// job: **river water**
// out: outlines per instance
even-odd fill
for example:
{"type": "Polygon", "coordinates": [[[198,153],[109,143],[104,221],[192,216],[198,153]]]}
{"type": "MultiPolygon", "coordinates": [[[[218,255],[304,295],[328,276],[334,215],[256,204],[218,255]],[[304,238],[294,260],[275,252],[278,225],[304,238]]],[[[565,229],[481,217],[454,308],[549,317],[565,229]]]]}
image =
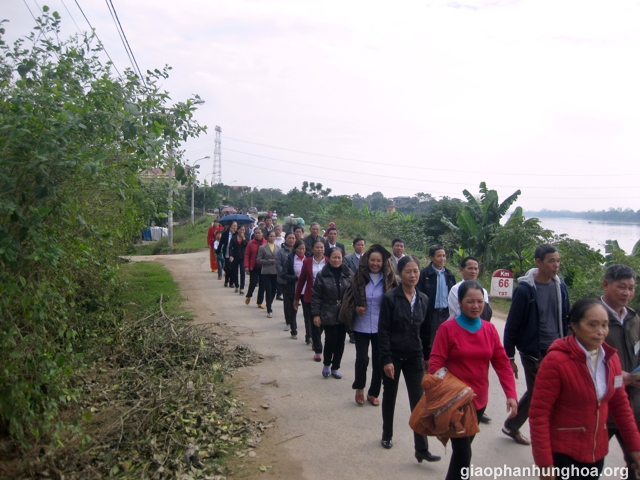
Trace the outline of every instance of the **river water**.
{"type": "Polygon", "coordinates": [[[573,218],[559,218],[545,217],[540,219],[542,227],[551,230],[557,234],[565,233],[570,237],[581,241],[596,249],[600,249],[604,255],[604,244],[606,240],[617,240],[621,248],[628,254],[630,254],[635,244],[640,238],[640,224],[593,221],[573,218]]]}

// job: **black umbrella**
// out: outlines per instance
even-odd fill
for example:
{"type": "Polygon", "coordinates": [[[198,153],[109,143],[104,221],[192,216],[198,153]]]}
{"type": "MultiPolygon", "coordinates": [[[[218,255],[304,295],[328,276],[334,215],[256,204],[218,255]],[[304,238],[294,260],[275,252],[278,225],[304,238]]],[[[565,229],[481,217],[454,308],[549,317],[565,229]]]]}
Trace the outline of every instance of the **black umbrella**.
{"type": "Polygon", "coordinates": [[[239,225],[237,226],[244,225],[248,225],[251,223],[255,222],[255,219],[246,215],[238,214],[232,214],[221,217],[218,221],[219,223],[225,226],[235,221],[239,225]]]}

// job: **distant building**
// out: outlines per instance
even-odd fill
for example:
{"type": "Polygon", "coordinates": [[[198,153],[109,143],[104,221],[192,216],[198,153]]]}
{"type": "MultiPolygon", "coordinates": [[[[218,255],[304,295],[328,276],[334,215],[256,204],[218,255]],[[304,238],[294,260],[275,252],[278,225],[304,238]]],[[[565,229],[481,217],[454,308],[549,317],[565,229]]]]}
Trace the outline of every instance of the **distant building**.
{"type": "Polygon", "coordinates": [[[388,214],[395,213],[397,210],[396,205],[395,205],[392,203],[387,206],[386,213],[388,214]]]}
{"type": "MultiPolygon", "coordinates": [[[[150,183],[156,179],[165,180],[170,178],[170,171],[168,170],[164,171],[159,168],[154,168],[145,170],[140,173],[139,176],[142,182],[146,183],[150,183]]],[[[174,172],[173,172],[175,177],[175,170],[174,172]]]]}

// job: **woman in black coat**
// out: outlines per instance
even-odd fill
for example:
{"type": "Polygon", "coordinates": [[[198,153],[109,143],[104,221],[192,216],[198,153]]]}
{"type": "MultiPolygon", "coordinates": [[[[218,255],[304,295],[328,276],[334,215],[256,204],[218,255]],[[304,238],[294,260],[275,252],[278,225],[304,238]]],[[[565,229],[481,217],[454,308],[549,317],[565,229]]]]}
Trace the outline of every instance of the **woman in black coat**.
{"type": "Polygon", "coordinates": [[[347,266],[342,264],[343,255],[340,249],[336,248],[331,250],[329,261],[318,274],[313,284],[311,308],[314,324],[324,330],[325,338],[322,375],[326,378],[330,376],[341,380],[342,376],[339,370],[344,348],[346,333],[345,325],[339,322],[339,314],[343,297],[346,290],[350,285],[352,272],[347,266]]]}
{"type": "MultiPolygon", "coordinates": [[[[428,352],[430,337],[430,324],[428,320],[428,297],[415,288],[420,276],[419,262],[412,256],[405,256],[398,261],[398,274],[401,280],[401,285],[386,293],[382,300],[378,328],[378,338],[380,361],[383,368],[383,396],[382,403],[383,431],[381,445],[387,449],[392,448],[393,422],[400,372],[404,376],[409,398],[410,407],[412,411],[420,399],[423,393],[421,384],[425,369],[424,359],[428,357],[428,352]]],[[[427,438],[414,432],[414,440],[415,456],[418,461],[438,461],[441,457],[433,455],[429,452],[427,438]]]]}
{"type": "Polygon", "coordinates": [[[232,238],[229,250],[229,259],[231,262],[231,281],[235,286],[235,293],[239,293],[240,295],[244,295],[245,280],[244,257],[248,242],[245,236],[245,226],[240,226],[235,234],[232,238]]]}
{"type": "Polygon", "coordinates": [[[296,240],[285,260],[283,268],[282,280],[284,281],[282,288],[284,300],[283,307],[288,318],[291,335],[291,339],[297,339],[297,310],[294,306],[295,289],[305,256],[306,246],[302,240],[296,240]],[[296,257],[298,261],[296,264],[296,257]]]}
{"type": "Polygon", "coordinates": [[[224,287],[231,287],[234,285],[231,281],[231,263],[229,260],[229,251],[231,244],[231,239],[236,232],[237,228],[237,223],[233,220],[223,232],[216,251],[216,254],[221,254],[224,258],[224,268],[225,276],[224,287]]]}

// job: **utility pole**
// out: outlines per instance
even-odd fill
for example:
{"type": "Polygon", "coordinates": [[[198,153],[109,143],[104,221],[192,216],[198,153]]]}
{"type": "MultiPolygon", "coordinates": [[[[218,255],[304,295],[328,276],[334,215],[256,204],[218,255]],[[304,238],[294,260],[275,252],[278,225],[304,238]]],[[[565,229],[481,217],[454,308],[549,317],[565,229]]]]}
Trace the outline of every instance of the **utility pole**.
{"type": "Polygon", "coordinates": [[[221,130],[220,126],[215,126],[215,142],[214,155],[213,168],[212,185],[222,183],[221,174],[221,130]]]}
{"type": "Polygon", "coordinates": [[[173,246],[173,173],[175,158],[174,159],[175,152],[173,147],[170,152],[169,171],[169,195],[168,228],[168,244],[170,248],[173,246]]]}

